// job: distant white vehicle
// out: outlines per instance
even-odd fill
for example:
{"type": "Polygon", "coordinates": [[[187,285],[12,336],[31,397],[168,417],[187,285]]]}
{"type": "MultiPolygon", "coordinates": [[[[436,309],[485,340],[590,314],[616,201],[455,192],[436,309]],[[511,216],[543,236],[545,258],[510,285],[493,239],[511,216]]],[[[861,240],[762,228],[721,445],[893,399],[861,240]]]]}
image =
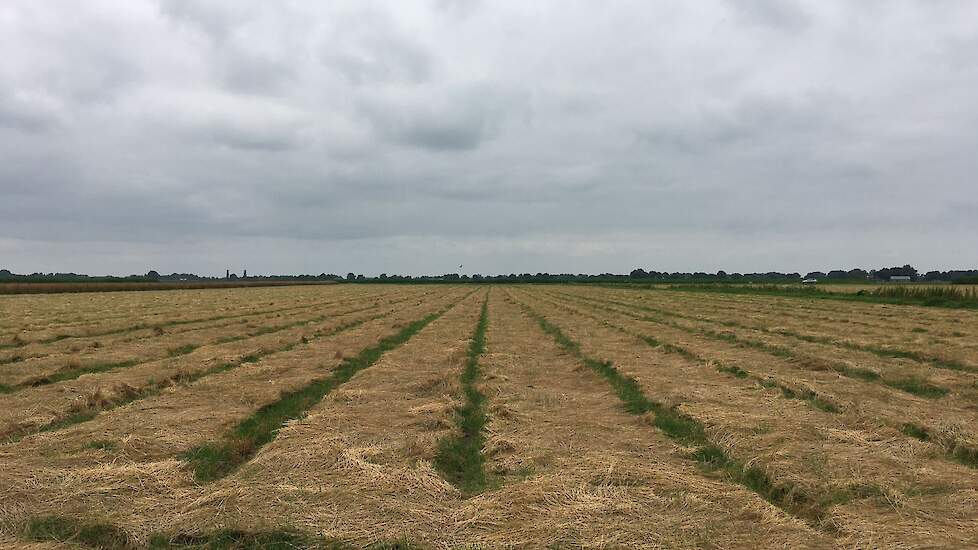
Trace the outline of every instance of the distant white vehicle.
{"type": "Polygon", "coordinates": [[[817,279],[812,278],[810,279],[804,279],[801,284],[809,285],[813,285],[817,283],[817,279]]]}

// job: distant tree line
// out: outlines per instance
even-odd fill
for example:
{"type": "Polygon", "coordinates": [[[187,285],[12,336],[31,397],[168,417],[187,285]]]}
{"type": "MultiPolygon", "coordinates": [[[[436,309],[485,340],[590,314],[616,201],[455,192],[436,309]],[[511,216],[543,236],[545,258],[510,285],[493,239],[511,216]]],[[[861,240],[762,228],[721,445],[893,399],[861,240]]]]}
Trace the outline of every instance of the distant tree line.
{"type": "Polygon", "coordinates": [[[773,283],[784,283],[799,282],[804,279],[816,279],[821,281],[844,282],[888,281],[894,276],[906,276],[915,281],[952,282],[978,280],[978,270],[930,271],[922,275],[911,265],[867,270],[862,269],[840,270],[831,270],[827,272],[810,272],[804,275],[796,272],[730,273],[721,270],[715,273],[697,272],[661,272],[653,270],[635,269],[626,275],[609,273],[595,274],[564,274],[535,273],[484,275],[478,274],[471,275],[450,274],[413,276],[381,273],[377,278],[349,272],[343,279],[332,274],[325,277],[334,280],[363,283],[401,283],[468,282],[491,283],[622,283],[643,281],[648,282],[679,283],[719,282],[742,283],[750,282],[773,283]]]}
{"type": "Polygon", "coordinates": [[[114,276],[94,276],[72,273],[46,273],[16,274],[3,268],[0,272],[0,282],[41,282],[60,283],[83,282],[91,283],[102,282],[199,282],[246,281],[258,282],[267,281],[300,281],[304,282],[325,281],[339,281],[343,278],[335,274],[305,275],[259,275],[239,276],[234,273],[229,273],[225,277],[203,276],[190,273],[173,273],[165,276],[152,269],[144,275],[114,276]]]}
{"type": "Polygon", "coordinates": [[[151,282],[157,280],[141,275],[132,275],[124,277],[108,276],[94,276],[72,273],[42,273],[38,272],[24,275],[11,273],[9,270],[3,269],[0,272],[0,282],[44,282],[59,283],[82,282],[151,282]]]}
{"type": "Polygon", "coordinates": [[[536,273],[485,275],[476,274],[471,276],[454,274],[419,276],[403,276],[382,274],[378,277],[366,277],[349,273],[345,280],[361,282],[429,282],[448,281],[506,283],[554,283],[569,282],[594,283],[635,282],[639,281],[673,283],[723,282],[738,283],[754,282],[769,283],[784,283],[799,282],[804,279],[816,279],[821,281],[844,282],[888,281],[894,276],[908,276],[914,281],[954,282],[978,278],[978,270],[931,271],[921,275],[913,266],[906,266],[866,270],[862,269],[840,270],[831,270],[827,272],[810,272],[804,275],[796,272],[789,273],[773,272],[743,273],[719,271],[715,273],[697,272],[662,272],[637,268],[626,275],[609,273],[597,274],[562,274],[536,273]]]}
{"type": "Polygon", "coordinates": [[[166,282],[191,281],[221,281],[225,280],[246,281],[301,281],[305,282],[324,281],[339,281],[343,279],[339,275],[322,273],[319,275],[303,274],[297,275],[245,275],[239,276],[235,273],[230,273],[224,277],[217,277],[199,276],[194,274],[180,273],[174,273],[167,275],[161,275],[151,270],[146,276],[155,281],[166,282]]]}
{"type": "Polygon", "coordinates": [[[978,270],[929,271],[923,274],[919,273],[917,269],[909,265],[867,270],[858,268],[847,270],[831,270],[827,272],[816,271],[805,274],[772,272],[764,273],[727,273],[722,271],[712,274],[699,272],[695,273],[662,273],[637,269],[632,271],[629,276],[634,279],[643,279],[667,282],[795,282],[805,279],[815,279],[821,281],[844,282],[888,281],[895,277],[909,277],[911,281],[932,282],[948,282],[969,281],[978,277],[978,270]]]}
{"type": "Polygon", "coordinates": [[[922,274],[909,264],[905,266],[866,270],[861,269],[818,271],[805,274],[773,272],[755,273],[743,273],[719,271],[715,273],[697,272],[662,272],[637,268],[627,274],[568,274],[532,273],[488,275],[461,275],[457,273],[415,276],[382,273],[376,278],[350,272],[344,277],[336,274],[302,275],[239,275],[228,272],[225,277],[200,276],[188,273],[174,273],[163,276],[153,269],[144,275],[130,275],[125,277],[105,276],[91,276],[73,273],[34,273],[27,275],[15,274],[5,269],[0,270],[0,282],[171,282],[190,281],[194,282],[221,281],[297,281],[304,282],[327,281],[341,281],[363,283],[424,283],[447,282],[504,283],[615,283],[642,282],[683,283],[718,282],[741,283],[790,283],[808,279],[831,282],[889,281],[893,277],[908,277],[913,281],[978,283],[978,270],[929,271],[922,274]]]}

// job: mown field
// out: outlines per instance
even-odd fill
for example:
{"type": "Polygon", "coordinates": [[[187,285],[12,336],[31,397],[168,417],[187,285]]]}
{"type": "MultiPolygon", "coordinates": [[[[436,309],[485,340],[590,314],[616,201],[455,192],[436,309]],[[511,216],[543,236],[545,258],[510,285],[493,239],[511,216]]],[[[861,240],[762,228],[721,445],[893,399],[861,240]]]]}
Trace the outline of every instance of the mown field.
{"type": "Polygon", "coordinates": [[[332,285],[167,291],[0,296],[0,546],[29,548],[344,547],[469,548],[958,548],[978,545],[978,311],[775,296],[571,286],[332,285]]]}

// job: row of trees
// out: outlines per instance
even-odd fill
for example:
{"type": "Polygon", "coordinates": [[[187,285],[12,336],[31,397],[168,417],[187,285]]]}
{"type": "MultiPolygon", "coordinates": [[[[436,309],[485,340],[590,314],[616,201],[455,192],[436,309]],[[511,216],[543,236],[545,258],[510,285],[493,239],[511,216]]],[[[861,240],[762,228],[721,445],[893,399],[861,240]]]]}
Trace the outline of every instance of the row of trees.
{"type": "Polygon", "coordinates": [[[423,276],[406,276],[382,274],[378,277],[368,277],[349,273],[345,280],[364,282],[397,282],[462,281],[489,282],[626,282],[643,281],[666,282],[769,282],[773,283],[796,282],[811,278],[828,281],[846,282],[887,281],[894,276],[907,276],[916,281],[943,281],[950,282],[978,277],[978,270],[930,271],[922,275],[911,265],[867,270],[858,268],[847,270],[831,270],[827,272],[810,272],[804,275],[796,272],[787,273],[773,272],[742,273],[719,271],[715,273],[697,272],[661,272],[653,270],[635,269],[627,275],[609,273],[597,274],[560,274],[538,273],[508,274],[484,276],[477,274],[471,276],[454,274],[423,276]]]}
{"type": "Polygon", "coordinates": [[[714,274],[704,273],[662,273],[637,269],[630,273],[630,278],[669,281],[738,282],[750,281],[770,282],[797,281],[803,279],[813,279],[842,282],[888,281],[893,277],[908,277],[914,281],[953,282],[978,276],[978,270],[930,271],[922,275],[911,264],[900,267],[892,267],[868,270],[861,269],[821,271],[809,272],[803,276],[798,273],[782,273],[776,272],[743,274],[720,271],[714,274]]]}
{"type": "Polygon", "coordinates": [[[641,281],[686,283],[709,282],[763,282],[777,283],[796,282],[811,278],[820,280],[844,282],[888,281],[893,276],[907,276],[916,281],[952,281],[978,276],[978,270],[932,271],[920,275],[913,266],[906,266],[867,270],[862,269],[834,270],[826,272],[810,272],[804,275],[796,272],[787,273],[773,272],[742,273],[719,271],[715,273],[699,272],[663,272],[641,269],[632,270],[628,275],[608,273],[598,274],[563,274],[535,273],[490,275],[486,276],[477,274],[471,276],[454,274],[416,276],[408,276],[381,274],[377,277],[367,277],[350,273],[345,277],[348,282],[414,282],[459,281],[515,283],[528,282],[556,283],[563,282],[634,282],[641,281]]]}
{"type": "Polygon", "coordinates": [[[155,280],[142,275],[131,275],[123,277],[109,276],[91,276],[82,274],[70,273],[43,273],[37,272],[29,274],[16,274],[6,269],[0,269],[0,282],[44,282],[59,283],[82,282],[147,282],[155,280]]]}
{"type": "Polygon", "coordinates": [[[324,281],[331,280],[338,281],[343,279],[339,275],[322,273],[319,275],[303,274],[297,275],[245,275],[239,276],[235,273],[231,273],[225,277],[210,277],[184,273],[175,273],[168,275],[161,275],[151,270],[147,275],[149,279],[164,282],[189,281],[216,281],[221,280],[244,281],[301,281],[305,282],[324,281]]]}
{"type": "Polygon", "coordinates": [[[86,282],[90,283],[97,282],[212,282],[232,280],[239,281],[303,281],[307,282],[332,280],[339,281],[344,279],[338,275],[323,273],[319,275],[255,275],[242,276],[232,273],[225,277],[203,276],[190,273],[181,273],[161,274],[154,270],[149,271],[145,275],[113,276],[94,276],[72,273],[46,273],[16,274],[3,268],[0,272],[0,282],[46,282],[57,283],[86,282]]]}
{"type": "Polygon", "coordinates": [[[843,281],[863,282],[870,280],[886,281],[895,276],[906,276],[915,281],[968,281],[978,278],[978,270],[931,271],[921,274],[912,265],[869,270],[859,269],[810,272],[806,274],[773,272],[755,273],[728,273],[722,270],[715,273],[697,272],[661,272],[653,270],[635,269],[626,275],[609,273],[597,274],[560,274],[538,273],[487,275],[476,274],[470,275],[451,274],[418,276],[381,274],[376,278],[350,272],[345,277],[335,274],[322,273],[318,275],[256,275],[238,277],[235,273],[224,277],[210,277],[187,273],[160,274],[156,271],[150,271],[144,275],[132,275],[125,277],[95,277],[72,273],[35,273],[28,275],[15,274],[6,269],[0,270],[0,281],[21,282],[157,282],[241,280],[246,281],[337,281],[386,283],[409,282],[487,282],[491,283],[630,282],[642,281],[687,283],[708,282],[768,282],[772,283],[795,282],[812,278],[824,281],[843,281]]]}

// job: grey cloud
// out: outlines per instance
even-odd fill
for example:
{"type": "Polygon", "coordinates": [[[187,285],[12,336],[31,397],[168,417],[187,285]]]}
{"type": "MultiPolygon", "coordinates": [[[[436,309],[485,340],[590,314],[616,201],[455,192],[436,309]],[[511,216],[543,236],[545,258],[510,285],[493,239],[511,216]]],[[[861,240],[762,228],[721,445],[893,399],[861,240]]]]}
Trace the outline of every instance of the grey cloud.
{"type": "Polygon", "coordinates": [[[381,121],[382,131],[402,143],[432,150],[463,150],[476,148],[487,137],[490,131],[489,123],[484,114],[477,112],[468,112],[447,117],[429,113],[416,114],[412,118],[381,121]]]}
{"type": "Polygon", "coordinates": [[[8,128],[33,132],[47,130],[59,124],[63,115],[62,106],[58,100],[43,92],[27,90],[22,90],[15,93],[6,93],[0,88],[0,128],[8,128]]]}
{"type": "Polygon", "coordinates": [[[733,3],[737,14],[744,20],[792,32],[797,32],[808,28],[811,23],[811,17],[800,4],[793,0],[739,0],[733,3]]]}
{"type": "Polygon", "coordinates": [[[295,72],[286,59],[275,59],[257,54],[249,54],[238,51],[228,55],[221,62],[220,70],[223,83],[228,88],[241,92],[273,95],[282,92],[283,88],[295,84],[295,72]]]}
{"type": "Polygon", "coordinates": [[[371,99],[362,103],[362,110],[377,132],[386,139],[408,146],[435,151],[471,150],[497,135],[506,118],[521,110],[526,98],[518,93],[509,93],[484,85],[476,85],[458,89],[450,89],[442,93],[423,92],[393,99],[371,99]]]}
{"type": "Polygon", "coordinates": [[[173,0],[55,2],[10,4],[0,30],[0,251],[4,269],[115,272],[150,269],[194,271],[249,259],[249,271],[438,272],[462,264],[483,272],[562,271],[626,271],[637,265],[660,269],[805,270],[901,261],[928,268],[978,265],[972,237],[978,232],[973,193],[978,144],[977,8],[967,2],[850,3],[839,0],[659,2],[590,3],[461,1],[286,3],[173,0]]]}
{"type": "Polygon", "coordinates": [[[843,124],[844,118],[857,114],[857,110],[841,99],[823,95],[806,97],[799,100],[786,100],[772,97],[754,96],[743,98],[736,102],[711,111],[698,111],[689,116],[674,117],[660,126],[635,131],[638,141],[655,146],[660,146],[691,154],[715,153],[734,146],[763,142],[783,143],[787,141],[804,141],[812,145],[818,140],[837,140],[846,138],[845,133],[851,130],[851,124],[843,124]]]}
{"type": "Polygon", "coordinates": [[[347,16],[334,24],[330,35],[321,46],[320,58],[323,64],[339,73],[355,85],[372,85],[392,83],[420,84],[431,77],[434,62],[429,52],[417,41],[399,29],[383,14],[358,13],[354,16],[347,16]]]}
{"type": "Polygon", "coordinates": [[[218,123],[199,129],[208,139],[231,148],[258,151],[283,151],[297,147],[299,143],[299,139],[296,133],[287,128],[251,128],[230,124],[218,123]]]}
{"type": "Polygon", "coordinates": [[[194,0],[160,0],[159,5],[160,12],[176,21],[194,26],[216,40],[223,40],[254,16],[258,10],[258,3],[246,0],[213,0],[206,2],[201,2],[194,0]]]}
{"type": "Polygon", "coordinates": [[[456,15],[468,15],[484,6],[483,0],[433,0],[433,4],[438,9],[456,15]]]}
{"type": "Polygon", "coordinates": [[[83,55],[79,55],[78,59],[59,68],[49,76],[49,88],[74,102],[87,103],[99,103],[113,101],[123,93],[125,87],[135,84],[139,77],[139,70],[135,65],[137,61],[110,54],[98,56],[94,59],[88,59],[83,55]]]}
{"type": "Polygon", "coordinates": [[[42,239],[59,241],[82,242],[89,240],[127,242],[150,242],[174,236],[205,234],[207,229],[214,226],[207,214],[189,207],[183,197],[161,196],[155,193],[138,193],[126,192],[109,195],[93,195],[77,188],[59,189],[57,196],[36,195],[19,198],[16,204],[0,204],[0,228],[5,236],[26,239],[42,239]]]}
{"type": "Polygon", "coordinates": [[[159,130],[165,129],[188,143],[210,143],[237,149],[278,151],[299,147],[302,141],[302,132],[308,123],[302,112],[277,99],[220,93],[165,94],[141,99],[140,103],[149,109],[142,115],[159,130]]]}

